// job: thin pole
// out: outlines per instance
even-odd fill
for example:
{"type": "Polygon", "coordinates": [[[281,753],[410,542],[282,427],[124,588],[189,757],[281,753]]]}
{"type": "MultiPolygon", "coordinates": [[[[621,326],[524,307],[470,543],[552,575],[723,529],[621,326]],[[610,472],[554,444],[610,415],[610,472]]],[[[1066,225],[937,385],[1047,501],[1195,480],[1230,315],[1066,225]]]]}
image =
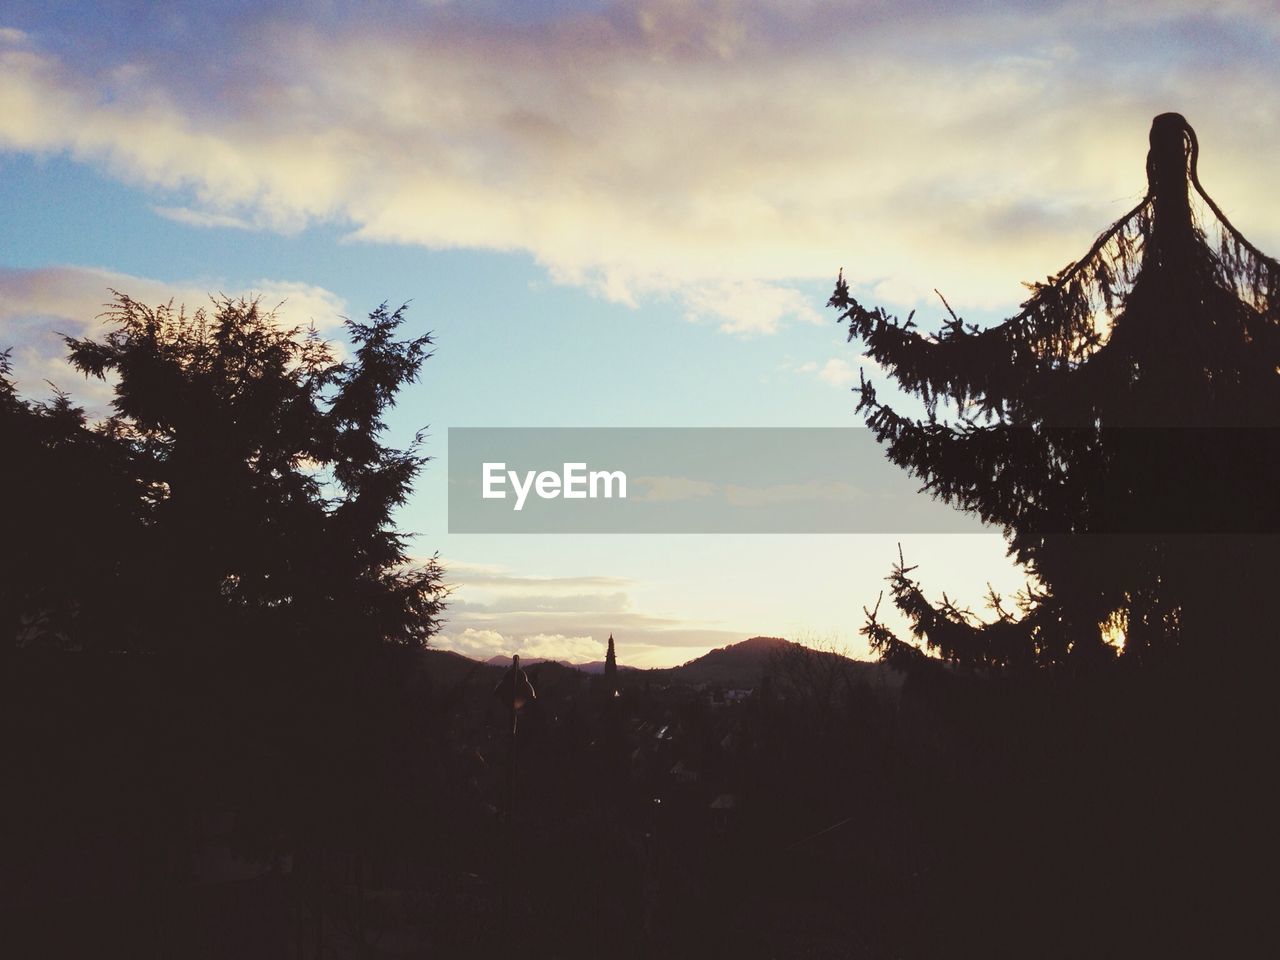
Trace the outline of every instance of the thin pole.
{"type": "Polygon", "coordinates": [[[513,655],[511,695],[509,704],[510,714],[510,741],[508,775],[508,821],[514,820],[517,753],[517,725],[518,717],[517,710],[519,666],[519,655],[513,655]]]}
{"type": "Polygon", "coordinates": [[[509,759],[507,775],[507,834],[505,846],[506,855],[503,911],[508,945],[514,947],[516,936],[514,892],[516,863],[515,848],[516,836],[514,820],[517,759],[518,684],[520,667],[518,654],[512,657],[510,700],[508,705],[510,712],[509,745],[509,759]]]}

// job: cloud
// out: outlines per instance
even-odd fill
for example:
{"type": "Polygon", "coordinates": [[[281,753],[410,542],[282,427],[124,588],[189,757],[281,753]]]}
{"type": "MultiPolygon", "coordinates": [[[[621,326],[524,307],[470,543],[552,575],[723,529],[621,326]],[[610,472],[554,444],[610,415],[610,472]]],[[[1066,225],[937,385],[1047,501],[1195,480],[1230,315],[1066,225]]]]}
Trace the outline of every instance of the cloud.
{"type": "Polygon", "coordinates": [[[449,560],[444,562],[451,582],[460,585],[512,590],[525,590],[532,588],[538,592],[575,591],[585,589],[600,590],[626,588],[633,582],[625,578],[601,576],[550,577],[513,574],[498,565],[469,562],[460,560],[449,560]]]}
{"type": "Polygon", "coordinates": [[[868,375],[885,373],[882,367],[871,358],[865,355],[856,357],[852,362],[842,357],[831,357],[824,362],[810,361],[799,363],[791,361],[782,364],[783,368],[805,376],[812,376],[831,386],[844,389],[858,382],[860,370],[868,375]]]}
{"type": "MultiPolygon", "coordinates": [[[[605,659],[606,641],[589,635],[574,636],[561,634],[506,635],[495,630],[466,628],[461,630],[444,633],[433,639],[432,645],[439,649],[450,650],[478,660],[486,660],[496,656],[509,657],[515,653],[527,660],[533,658],[547,659],[578,664],[595,662],[605,659]]],[[[666,645],[649,642],[636,642],[634,638],[626,638],[619,647],[620,662],[628,666],[666,666],[682,663],[706,653],[707,645],[666,645]]],[[[733,639],[721,641],[720,645],[746,638],[733,635],[733,639]]]]}
{"type": "Polygon", "coordinates": [[[516,594],[499,596],[482,603],[477,603],[463,599],[452,600],[450,606],[451,615],[456,617],[460,612],[478,613],[486,616],[499,613],[519,613],[529,616],[538,616],[550,614],[611,614],[627,612],[630,601],[626,593],[590,593],[565,595],[533,593],[516,594]]]}
{"type": "Polygon", "coordinates": [[[817,376],[825,382],[834,386],[845,386],[857,379],[857,371],[845,360],[838,358],[832,358],[817,372],[817,376]]]}
{"type": "Polygon", "coordinates": [[[562,634],[539,633],[529,634],[505,634],[496,630],[467,627],[460,630],[448,631],[433,639],[432,645],[440,649],[450,650],[478,659],[484,660],[496,655],[509,656],[516,654],[526,658],[534,657],[578,663],[585,663],[603,659],[605,654],[605,643],[588,635],[570,636],[562,634]]]}
{"type": "MultiPolygon", "coordinates": [[[[588,663],[604,659],[607,635],[570,635],[555,633],[522,634],[518,632],[507,633],[492,629],[467,627],[448,630],[432,639],[433,648],[453,651],[478,660],[486,660],[496,655],[507,657],[517,654],[524,658],[542,658],[575,663],[588,663]]],[[[629,630],[618,635],[617,648],[620,664],[639,667],[674,666],[702,655],[709,649],[728,645],[746,639],[745,635],[729,631],[703,631],[666,635],[641,633],[629,630]]]]}
{"type": "Polygon", "coordinates": [[[442,634],[433,640],[433,645],[441,649],[451,650],[478,659],[485,659],[494,655],[508,653],[509,642],[498,631],[467,628],[459,631],[442,634]]]}
{"type": "Polygon", "coordinates": [[[685,293],[686,319],[695,322],[710,319],[718,322],[720,331],[737,334],[771,334],[777,332],[783,321],[789,318],[819,325],[827,321],[798,290],[754,280],[747,280],[696,286],[685,293]]]}
{"type": "MultiPolygon", "coordinates": [[[[191,310],[209,305],[211,296],[222,293],[219,282],[186,281],[171,283],[91,267],[58,266],[34,269],[0,268],[0,349],[13,348],[14,376],[21,392],[29,396],[45,396],[44,380],[72,393],[76,400],[90,409],[102,411],[111,398],[111,386],[84,377],[67,363],[62,335],[78,337],[95,336],[105,331],[101,315],[108,306],[113,288],[145,303],[156,304],[174,300],[191,310]]],[[[264,306],[275,309],[277,318],[282,325],[305,327],[313,323],[321,333],[337,333],[347,305],[340,297],[322,288],[292,281],[262,280],[246,291],[226,291],[230,295],[260,296],[264,306]]]]}
{"type": "Polygon", "coordinates": [[[590,662],[604,658],[606,650],[605,645],[589,636],[568,637],[560,634],[551,635],[540,634],[524,639],[521,650],[522,655],[575,662],[590,662]]]}
{"type": "Polygon", "coordinates": [[[1266,107],[1280,77],[1273,51],[1280,15],[1265,2],[1107,4],[1092,0],[947,8],[919,0],[849,4],[645,0],[529,13],[521,24],[491,5],[387,4],[376,18],[311,6],[308,20],[243,7],[193,23],[132,25],[112,43],[75,43],[74,32],[101,30],[100,21],[25,24],[0,34],[0,150],[69,155],[171,198],[165,213],[208,225],[250,224],[288,232],[321,220],[350,225],[352,236],[369,240],[529,253],[559,282],[580,284],[621,303],[674,295],[689,314],[735,334],[764,334],[815,315],[796,284],[831,277],[842,264],[858,286],[911,302],[941,288],[957,308],[1006,305],[1019,299],[1021,280],[1038,279],[1084,251],[1092,237],[1143,192],[1147,125],[1155,112],[1179,108],[1199,127],[1204,182],[1261,243],[1280,237],[1280,198],[1271,187],[1271,158],[1280,152],[1280,120],[1266,107]]]}
{"type": "Polygon", "coordinates": [[[856,486],[842,481],[812,481],[804,483],[781,484],[757,487],[730,484],[725,486],[725,495],[728,502],[734,506],[753,507],[784,503],[809,502],[850,502],[866,496],[856,486]]]}
{"type": "Polygon", "coordinates": [[[248,230],[256,229],[255,225],[241,218],[222,213],[178,207],[153,206],[153,211],[164,218],[191,226],[213,228],[248,230]]]}
{"type": "Polygon", "coordinates": [[[727,629],[722,624],[674,617],[636,610],[628,589],[632,582],[618,578],[573,576],[557,577],[522,575],[494,565],[448,560],[444,565],[452,591],[446,629],[432,641],[433,645],[483,659],[495,654],[549,657],[579,662],[602,659],[606,637],[615,635],[621,661],[636,666],[673,665],[713,648],[746,639],[739,631],[727,629]]]}
{"type": "Polygon", "coordinates": [[[639,490],[630,499],[653,502],[664,502],[681,501],[711,496],[716,490],[716,484],[708,481],[695,480],[683,477],[661,476],[639,476],[634,478],[634,483],[639,490]]]}

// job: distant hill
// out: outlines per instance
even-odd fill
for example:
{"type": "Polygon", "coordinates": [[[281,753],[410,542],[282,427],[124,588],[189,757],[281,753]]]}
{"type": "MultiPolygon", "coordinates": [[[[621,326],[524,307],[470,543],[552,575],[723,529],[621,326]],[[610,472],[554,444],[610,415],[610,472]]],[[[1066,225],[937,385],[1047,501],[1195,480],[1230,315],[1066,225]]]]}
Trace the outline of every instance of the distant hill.
{"type": "MultiPolygon", "coordinates": [[[[605,667],[605,661],[601,660],[587,663],[571,664],[577,669],[592,675],[603,675],[605,667]]],[[[641,668],[630,667],[622,664],[618,664],[618,670],[620,673],[634,671],[641,668]]]]}
{"type": "MultiPolygon", "coordinates": [[[[528,658],[521,656],[521,666],[525,668],[546,663],[554,663],[564,667],[575,669],[591,675],[602,675],[605,667],[605,661],[601,660],[584,663],[574,663],[562,660],[550,660],[546,658],[534,657],[528,658]]],[[[509,667],[511,663],[511,657],[507,655],[496,655],[484,661],[486,665],[509,667]]],[[[620,664],[618,668],[621,673],[638,669],[620,664]]]]}
{"type": "MultiPolygon", "coordinates": [[[[855,660],[831,651],[816,651],[780,637],[757,636],[709,652],[678,667],[670,668],[644,669],[619,665],[619,671],[637,677],[650,677],[659,682],[716,685],[727,688],[756,688],[767,673],[780,681],[789,661],[793,667],[798,659],[813,664],[839,665],[859,678],[878,685],[886,683],[896,686],[900,683],[900,676],[883,664],[855,660]]],[[[530,670],[543,667],[598,676],[604,672],[604,660],[577,664],[537,657],[521,657],[521,666],[530,670]]],[[[466,665],[495,671],[510,666],[510,656],[496,655],[482,662],[444,651],[433,651],[437,656],[455,658],[440,664],[452,676],[466,665]]]]}
{"type": "Polygon", "coordinates": [[[468,679],[489,678],[492,682],[492,677],[501,675],[490,664],[484,663],[455,652],[433,648],[428,648],[420,651],[421,661],[428,674],[439,682],[449,684],[455,683],[468,679]]]}
{"type": "Polygon", "coordinates": [[[758,686],[763,675],[771,671],[773,659],[780,654],[799,645],[782,638],[758,636],[710,652],[669,671],[671,679],[690,684],[709,683],[732,687],[753,688],[758,686]]]}
{"type": "MultiPolygon", "coordinates": [[[[512,659],[511,655],[503,655],[499,654],[491,657],[482,662],[488,665],[505,667],[509,667],[512,663],[512,659]]],[[[521,667],[527,667],[548,662],[555,662],[570,665],[562,661],[549,661],[548,658],[534,657],[527,657],[521,656],[521,667]]]]}
{"type": "MultiPolygon", "coordinates": [[[[478,690],[482,692],[492,689],[501,679],[510,665],[510,658],[498,656],[483,662],[452,651],[429,648],[419,652],[424,671],[438,690],[478,690]]],[[[586,676],[578,666],[543,658],[521,658],[521,666],[526,670],[535,689],[573,687],[586,680],[586,676]]]]}
{"type": "Polygon", "coordinates": [[[793,682],[805,687],[833,669],[854,682],[864,682],[879,688],[896,691],[901,685],[902,675],[885,664],[856,660],[832,651],[815,650],[782,638],[760,636],[714,650],[679,667],[663,671],[652,671],[656,679],[661,673],[669,682],[716,685],[727,688],[756,689],[765,675],[772,676],[775,690],[784,696],[793,682]]]}

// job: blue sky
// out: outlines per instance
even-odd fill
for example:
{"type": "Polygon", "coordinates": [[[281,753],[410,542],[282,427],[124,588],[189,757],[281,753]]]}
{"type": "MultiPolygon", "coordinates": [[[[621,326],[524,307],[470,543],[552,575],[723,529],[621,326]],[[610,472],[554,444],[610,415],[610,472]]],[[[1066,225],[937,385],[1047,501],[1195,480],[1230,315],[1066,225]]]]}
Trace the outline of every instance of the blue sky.
{"type": "MultiPolygon", "coordinates": [[[[402,437],[429,423],[431,452],[442,458],[448,426],[853,426],[851,385],[860,359],[823,305],[841,266],[868,299],[933,322],[935,286],[969,319],[987,323],[1017,308],[1022,281],[1041,278],[1084,252],[1093,236],[1142,196],[1146,130],[1154,113],[1179,109],[1201,136],[1201,178],[1238,226],[1265,249],[1280,247],[1280,201],[1271,172],[1280,142],[1280,16],[1271,2],[987,3],[648,2],[465,3],[252,4],[8,3],[0,12],[0,341],[13,346],[23,387],[38,395],[47,377],[93,404],[102,395],[60,366],[55,331],[88,332],[109,285],[150,300],[258,291],[290,320],[333,330],[338,316],[410,300],[413,331],[433,329],[439,349],[392,422],[402,437]]],[[[856,631],[896,552],[894,537],[448,537],[443,464],[432,465],[401,521],[448,562],[457,592],[441,644],[479,654],[517,651],[593,659],[612,630],[624,662],[666,664],[759,632],[866,651],[856,631]]],[[[996,536],[903,538],[927,585],[978,604],[988,579],[1006,591],[1021,583],[996,536]]]]}

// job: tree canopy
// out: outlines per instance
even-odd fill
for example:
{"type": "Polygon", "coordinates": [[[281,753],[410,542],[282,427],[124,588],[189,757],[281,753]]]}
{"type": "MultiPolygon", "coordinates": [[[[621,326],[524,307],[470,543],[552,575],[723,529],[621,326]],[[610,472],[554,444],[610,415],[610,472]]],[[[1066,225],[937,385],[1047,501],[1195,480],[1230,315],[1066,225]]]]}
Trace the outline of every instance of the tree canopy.
{"type": "MultiPolygon", "coordinates": [[[[992,594],[993,619],[984,620],[946,599],[932,604],[901,559],[890,577],[894,602],[910,619],[912,636],[945,660],[976,666],[1029,668],[1154,656],[1210,634],[1239,641],[1253,630],[1257,600],[1242,596],[1247,582],[1264,580],[1271,560],[1258,554],[1257,535],[1277,530],[1273,491],[1280,480],[1280,298],[1280,266],[1238,232],[1199,183],[1197,136],[1179,114],[1161,114],[1152,123],[1145,198],[1098,237],[1085,256],[1031,289],[1018,314],[984,330],[952,313],[935,336],[853,297],[842,272],[830,302],[869,357],[926,406],[923,419],[898,414],[864,377],[857,407],[893,461],[922,480],[926,491],[1004,530],[1011,553],[1036,579],[1011,610],[992,594]]],[[[899,638],[872,610],[863,631],[877,651],[889,657],[916,657],[920,648],[899,638]]]]}
{"type": "Polygon", "coordinates": [[[191,313],[170,303],[152,307],[117,293],[105,316],[110,328],[102,339],[66,339],[71,364],[88,376],[111,381],[112,414],[95,422],[63,392],[45,404],[20,398],[7,363],[0,370],[0,415],[12,462],[24,465],[6,480],[11,531],[2,592],[4,627],[15,643],[80,649],[161,652],[263,647],[320,653],[381,643],[421,644],[435,631],[443,598],[436,560],[415,563],[393,519],[424,462],[420,435],[404,450],[384,444],[385,417],[402,385],[415,380],[432,344],[429,336],[396,340],[406,312],[381,306],[365,322],[345,321],[353,350],[345,360],[313,330],[289,329],[255,300],[223,298],[191,313]]]}
{"type": "MultiPolygon", "coordinates": [[[[19,394],[7,357],[0,359],[0,448],[13,468],[2,472],[7,548],[0,553],[0,651],[28,681],[21,693],[40,705],[11,711],[6,735],[25,758],[25,776],[44,778],[48,795],[111,797],[146,836],[182,836],[184,819],[209,810],[235,810],[237,844],[255,855],[309,855],[320,842],[380,842],[390,825],[420,814],[423,786],[406,787],[403,771],[427,738],[415,653],[438,628],[445,600],[435,556],[417,560],[395,519],[426,459],[420,433],[404,448],[386,443],[389,409],[430,355],[430,335],[400,339],[406,311],[380,306],[363,321],[346,320],[349,345],[330,345],[313,330],[290,329],[255,300],[222,298],[193,313],[169,303],[151,307],[117,292],[105,315],[108,331],[99,338],[66,339],[73,367],[111,385],[111,410],[94,418],[63,393],[35,403],[19,394]],[[89,751],[103,756],[103,770],[83,763],[89,751]],[[52,726],[28,719],[56,715],[52,726]]],[[[33,790],[28,823],[58,823],[59,813],[40,810],[33,790]]]]}

